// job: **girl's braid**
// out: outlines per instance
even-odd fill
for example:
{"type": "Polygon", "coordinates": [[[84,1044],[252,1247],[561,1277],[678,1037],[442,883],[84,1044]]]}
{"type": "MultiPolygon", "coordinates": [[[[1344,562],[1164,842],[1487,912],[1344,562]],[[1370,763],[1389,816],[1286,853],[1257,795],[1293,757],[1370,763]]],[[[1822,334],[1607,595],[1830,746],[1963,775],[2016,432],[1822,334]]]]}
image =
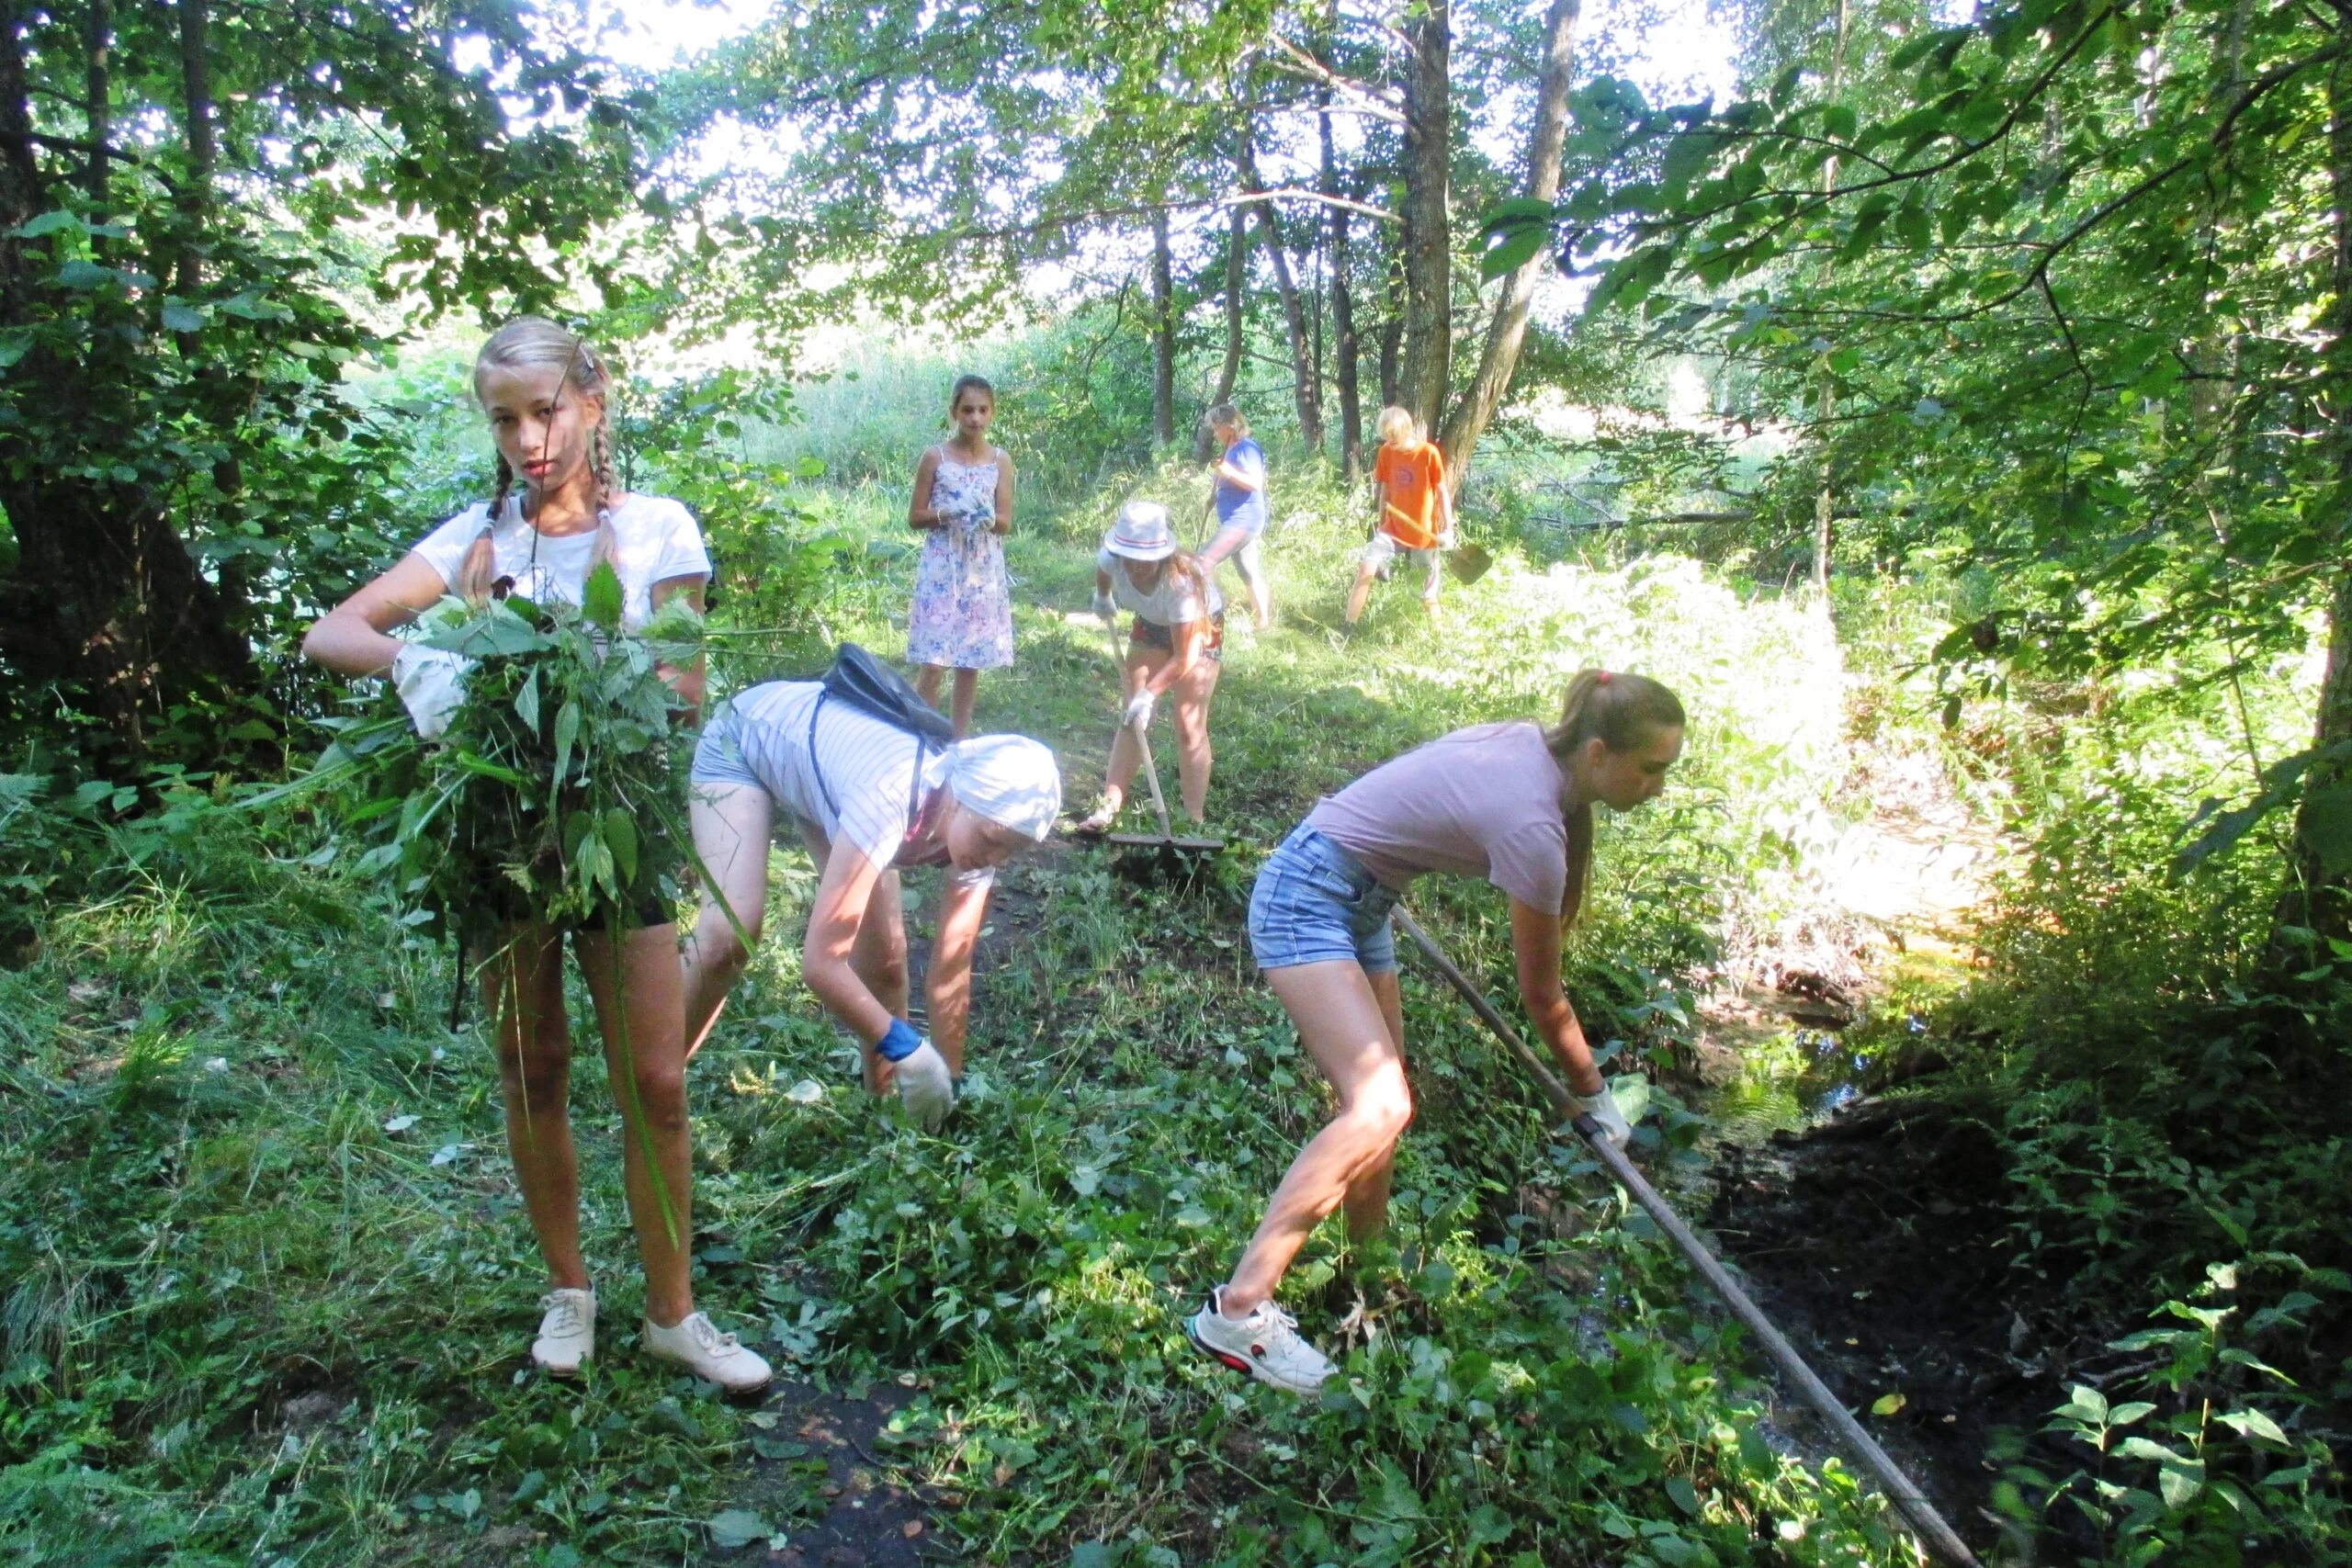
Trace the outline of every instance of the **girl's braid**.
{"type": "Polygon", "coordinates": [[[465,600],[477,607],[487,602],[492,590],[495,563],[492,531],[502,515],[514,486],[514,474],[503,454],[496,458],[494,491],[483,528],[470,545],[459,570],[455,591],[465,600]]]}

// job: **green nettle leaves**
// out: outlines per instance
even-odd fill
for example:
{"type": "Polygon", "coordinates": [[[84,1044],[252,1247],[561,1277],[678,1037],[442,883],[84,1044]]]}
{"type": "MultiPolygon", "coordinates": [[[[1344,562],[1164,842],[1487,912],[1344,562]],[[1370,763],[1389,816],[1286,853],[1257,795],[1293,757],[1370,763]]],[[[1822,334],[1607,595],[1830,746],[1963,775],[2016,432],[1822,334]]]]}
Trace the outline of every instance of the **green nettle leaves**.
{"type": "Polygon", "coordinates": [[[691,849],[685,821],[684,752],[672,733],[685,706],[661,673],[663,666],[688,664],[701,654],[701,619],[684,600],[672,600],[639,635],[620,633],[621,585],[607,564],[592,575],[581,608],[508,598],[474,612],[452,599],[426,620],[425,642],[475,660],[466,676],[466,699],[440,744],[419,745],[396,703],[368,721],[345,725],[320,765],[323,772],[356,763],[361,784],[346,819],[381,836],[361,867],[396,876],[402,895],[471,939],[520,918],[574,927],[634,926],[646,908],[673,902],[691,849]]]}

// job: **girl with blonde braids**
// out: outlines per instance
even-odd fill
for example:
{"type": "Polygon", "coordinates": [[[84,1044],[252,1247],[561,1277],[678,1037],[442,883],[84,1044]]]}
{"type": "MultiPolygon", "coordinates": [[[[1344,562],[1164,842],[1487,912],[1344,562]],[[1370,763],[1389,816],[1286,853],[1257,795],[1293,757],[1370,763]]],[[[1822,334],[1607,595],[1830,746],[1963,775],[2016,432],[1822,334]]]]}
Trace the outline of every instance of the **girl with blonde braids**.
{"type": "MultiPolygon", "coordinates": [[[[576,1160],[568,1115],[571,1043],[564,1006],[563,952],[568,933],[590,994],[623,1116],[627,1196],[646,1280],[642,1345],[650,1353],[730,1390],[754,1389],[770,1380],[767,1364],[694,1307],[685,1247],[692,1235],[683,982],[674,911],[648,907],[617,942],[601,931],[556,930],[519,911],[480,971],[502,1075],[509,1149],[550,1280],[533,1359],[552,1375],[572,1375],[594,1351],[596,1301],[581,1249],[576,1160]],[[633,1075],[635,1096],[618,1092],[633,1075]]],[[[391,676],[422,737],[437,739],[463,698],[464,660],[391,635],[454,589],[475,600],[510,591],[539,602],[580,603],[594,566],[609,560],[624,587],[623,626],[635,629],[674,595],[699,606],[711,567],[695,518],[676,501],[626,492],[614,482],[606,406],[611,377],[599,355],[574,334],[546,320],[525,316],[502,327],[478,354],[473,384],[498,450],[496,493],[437,527],[390,569],[322,617],[304,642],[307,656],[346,676],[391,676]]],[[[688,702],[700,702],[704,674],[698,667],[663,671],[688,702]]]]}

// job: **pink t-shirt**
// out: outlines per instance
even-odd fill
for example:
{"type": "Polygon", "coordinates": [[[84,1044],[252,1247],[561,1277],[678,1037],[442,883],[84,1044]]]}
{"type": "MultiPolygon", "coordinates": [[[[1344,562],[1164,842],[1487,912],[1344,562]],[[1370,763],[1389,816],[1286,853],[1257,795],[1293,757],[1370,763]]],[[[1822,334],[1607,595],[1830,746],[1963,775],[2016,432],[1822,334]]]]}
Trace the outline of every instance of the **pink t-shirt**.
{"type": "Polygon", "coordinates": [[[1416,876],[1431,871],[1479,876],[1537,910],[1559,911],[1566,892],[1567,782],[1534,723],[1517,721],[1473,727],[1445,735],[1378,767],[1315,807],[1306,821],[1354,855],[1382,885],[1402,893],[1416,876]]]}

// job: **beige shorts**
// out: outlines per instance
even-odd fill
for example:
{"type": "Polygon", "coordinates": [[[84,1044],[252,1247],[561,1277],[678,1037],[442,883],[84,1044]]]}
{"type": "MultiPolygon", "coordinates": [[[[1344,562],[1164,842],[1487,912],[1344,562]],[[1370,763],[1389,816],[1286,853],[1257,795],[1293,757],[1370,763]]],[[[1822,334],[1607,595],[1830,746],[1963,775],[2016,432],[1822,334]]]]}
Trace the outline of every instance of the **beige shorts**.
{"type": "Polygon", "coordinates": [[[1393,536],[1384,530],[1374,534],[1360,554],[1360,565],[1378,570],[1402,555],[1410,566],[1420,567],[1434,576],[1438,567],[1439,551],[1436,547],[1416,548],[1404,546],[1393,536]]]}

